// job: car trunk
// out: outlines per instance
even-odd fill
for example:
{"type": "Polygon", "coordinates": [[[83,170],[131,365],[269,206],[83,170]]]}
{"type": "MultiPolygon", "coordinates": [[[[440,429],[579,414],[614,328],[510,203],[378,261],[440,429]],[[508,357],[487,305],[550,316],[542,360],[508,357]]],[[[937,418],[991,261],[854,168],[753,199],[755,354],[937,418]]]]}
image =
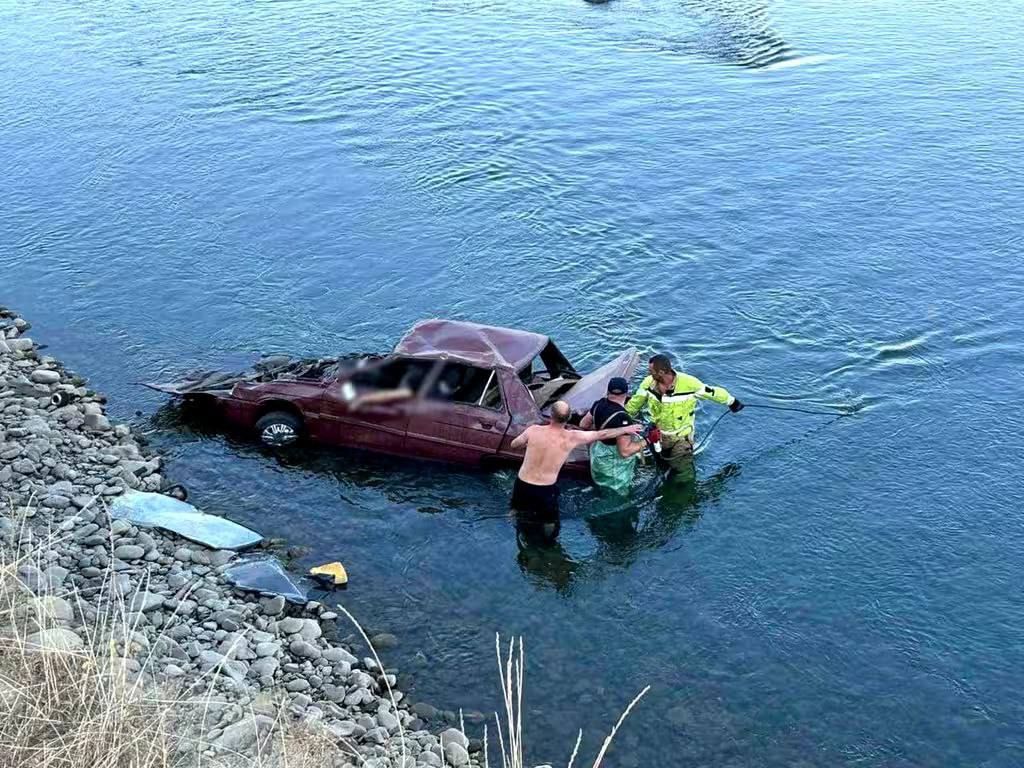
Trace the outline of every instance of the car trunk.
{"type": "Polygon", "coordinates": [[[351,368],[357,367],[360,361],[377,359],[360,357],[315,359],[294,359],[282,355],[265,358],[257,362],[251,370],[239,372],[209,371],[196,371],[185,374],[180,380],[158,383],[143,383],[147,387],[165,393],[179,396],[204,394],[215,395],[228,395],[236,384],[251,384],[282,380],[309,381],[321,381],[332,378],[351,368]]]}
{"type": "Polygon", "coordinates": [[[568,391],[561,395],[560,399],[566,401],[574,411],[587,411],[595,401],[605,396],[609,379],[618,376],[624,377],[628,380],[632,377],[639,359],[638,351],[630,348],[614,359],[580,379],[568,391]]]}

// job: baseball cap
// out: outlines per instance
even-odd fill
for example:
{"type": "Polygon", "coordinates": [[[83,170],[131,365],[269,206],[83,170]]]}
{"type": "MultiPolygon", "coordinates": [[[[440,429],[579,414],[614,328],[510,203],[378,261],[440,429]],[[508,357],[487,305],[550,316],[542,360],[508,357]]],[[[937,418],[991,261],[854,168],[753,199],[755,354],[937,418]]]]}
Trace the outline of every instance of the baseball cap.
{"type": "Polygon", "coordinates": [[[607,391],[608,393],[617,395],[626,394],[629,390],[629,385],[627,380],[622,377],[614,377],[609,380],[607,391]]]}

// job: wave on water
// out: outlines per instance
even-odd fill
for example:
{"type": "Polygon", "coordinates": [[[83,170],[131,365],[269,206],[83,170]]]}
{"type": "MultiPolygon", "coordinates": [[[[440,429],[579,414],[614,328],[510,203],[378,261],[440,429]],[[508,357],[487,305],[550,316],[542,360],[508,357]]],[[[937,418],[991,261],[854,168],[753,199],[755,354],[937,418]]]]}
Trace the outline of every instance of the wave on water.
{"type": "MultiPolygon", "coordinates": [[[[770,16],[770,4],[756,0],[679,0],[679,2],[662,2],[656,7],[645,6],[632,21],[640,20],[645,28],[642,36],[659,48],[668,47],[677,52],[704,57],[720,63],[754,70],[767,71],[821,64],[836,58],[833,54],[802,54],[777,30],[770,16]],[[656,15],[656,26],[666,27],[667,16],[682,9],[682,17],[677,22],[692,28],[681,34],[656,35],[662,40],[656,41],[649,38],[649,24],[656,15]]],[[[608,0],[585,0],[591,5],[608,7],[615,5],[608,0]]],[[[634,8],[635,4],[625,0],[623,10],[634,8]]]]}

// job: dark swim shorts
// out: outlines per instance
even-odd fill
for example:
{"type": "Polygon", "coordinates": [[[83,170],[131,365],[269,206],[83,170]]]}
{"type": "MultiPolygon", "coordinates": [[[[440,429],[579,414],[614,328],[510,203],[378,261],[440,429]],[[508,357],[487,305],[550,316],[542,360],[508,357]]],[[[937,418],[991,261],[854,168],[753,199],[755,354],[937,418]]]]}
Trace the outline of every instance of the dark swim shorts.
{"type": "Polygon", "coordinates": [[[552,521],[557,519],[559,514],[559,489],[557,485],[535,485],[524,481],[517,477],[515,483],[511,500],[511,505],[513,509],[539,521],[552,521]]]}

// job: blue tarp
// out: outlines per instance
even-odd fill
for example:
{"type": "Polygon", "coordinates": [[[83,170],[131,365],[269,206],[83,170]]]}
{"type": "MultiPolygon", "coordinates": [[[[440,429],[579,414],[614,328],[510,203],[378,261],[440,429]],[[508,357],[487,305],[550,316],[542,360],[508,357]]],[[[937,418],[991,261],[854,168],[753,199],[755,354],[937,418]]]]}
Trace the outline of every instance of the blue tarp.
{"type": "Polygon", "coordinates": [[[113,500],[109,513],[112,518],[124,519],[136,525],[162,528],[213,549],[237,550],[257,544],[264,538],[260,534],[222,517],[201,512],[190,504],[162,494],[133,491],[129,491],[113,500]]]}

